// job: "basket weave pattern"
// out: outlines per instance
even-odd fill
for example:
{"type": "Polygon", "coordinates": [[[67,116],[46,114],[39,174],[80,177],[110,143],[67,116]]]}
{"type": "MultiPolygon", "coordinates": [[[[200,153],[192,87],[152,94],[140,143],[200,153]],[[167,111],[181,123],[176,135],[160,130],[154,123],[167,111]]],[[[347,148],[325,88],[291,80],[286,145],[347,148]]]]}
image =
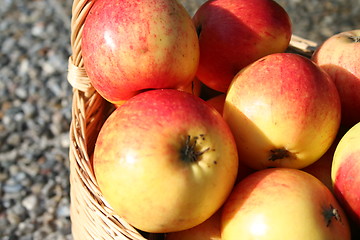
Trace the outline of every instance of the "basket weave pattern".
{"type": "MultiPolygon", "coordinates": [[[[71,206],[72,235],[75,240],[102,239],[147,240],[140,233],[119,216],[114,213],[112,209],[103,197],[96,182],[94,174],[92,170],[92,155],[97,135],[106,118],[112,109],[112,106],[97,93],[91,84],[85,70],[81,53],[81,36],[85,19],[95,0],[74,0],[72,8],[71,31],[71,41],[72,55],[69,59],[68,70],[68,80],[73,88],[72,115],[72,120],[70,130],[70,147],[69,156],[70,160],[71,206]]],[[[291,50],[307,56],[310,56],[317,44],[293,35],[290,45],[291,50]]]]}

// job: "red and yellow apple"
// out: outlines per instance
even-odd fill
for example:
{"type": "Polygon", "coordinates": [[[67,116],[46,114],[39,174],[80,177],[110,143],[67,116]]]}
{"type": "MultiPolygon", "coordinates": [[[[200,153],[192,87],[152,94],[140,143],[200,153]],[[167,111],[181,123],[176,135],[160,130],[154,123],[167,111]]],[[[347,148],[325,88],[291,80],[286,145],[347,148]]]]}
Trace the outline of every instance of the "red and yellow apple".
{"type": "Polygon", "coordinates": [[[350,127],[360,121],[360,66],[359,62],[360,56],[360,29],[342,32],[334,35],[325,40],[316,50],[313,55],[312,60],[325,70],[331,77],[335,83],[339,92],[342,108],[342,124],[350,127]]]}
{"type": "Polygon", "coordinates": [[[236,179],[238,164],[238,159],[235,141],[228,126],[219,113],[202,99],[186,92],[170,89],[145,91],[133,97],[119,107],[111,114],[102,127],[96,142],[94,153],[94,172],[100,189],[104,197],[113,209],[130,224],[139,229],[148,232],[158,233],[180,231],[193,227],[203,222],[216,212],[222,205],[230,193],[236,179]]]}
{"type": "Polygon", "coordinates": [[[199,63],[199,45],[195,27],[190,16],[184,7],[175,0],[136,0],[132,1],[112,0],[96,0],[90,10],[83,27],[81,46],[84,66],[93,86],[104,98],[113,103],[118,103],[128,99],[138,93],[150,89],[187,87],[194,77],[199,63]]]}
{"type": "Polygon", "coordinates": [[[238,72],[242,68],[260,58],[271,53],[282,52],[286,50],[289,44],[292,32],[290,19],[286,11],[278,4],[272,0],[213,0],[204,2],[192,17],[198,33],[200,49],[200,61],[196,76],[206,85],[215,90],[222,92],[226,92],[232,79],[238,72]]]}
{"type": "Polygon", "coordinates": [[[360,226],[360,152],[360,121],[350,129],[341,139],[335,150],[331,172],[331,176],[333,184],[334,193],[335,195],[343,206],[348,215],[354,222],[358,230],[360,226]]]}
{"type": "Polygon", "coordinates": [[[177,232],[172,232],[165,235],[165,240],[221,240],[220,224],[221,216],[221,209],[220,209],[208,219],[202,223],[192,228],[177,232]]]}
{"type": "Polygon", "coordinates": [[[278,53],[266,56],[248,66],[237,74],[230,87],[225,102],[223,116],[229,125],[236,140],[239,156],[239,161],[254,169],[261,169],[272,167],[304,168],[319,159],[330,147],[336,136],[340,125],[341,109],[339,95],[335,86],[328,74],[310,60],[300,55],[289,53],[278,53]]]}
{"type": "Polygon", "coordinates": [[[347,217],[336,199],[328,188],[313,176],[301,170],[285,168],[272,168],[258,171],[250,175],[238,183],[233,190],[223,207],[221,222],[221,234],[222,240],[259,239],[265,240],[282,239],[302,240],[306,239],[317,240],[350,240],[350,230],[347,217]]]}

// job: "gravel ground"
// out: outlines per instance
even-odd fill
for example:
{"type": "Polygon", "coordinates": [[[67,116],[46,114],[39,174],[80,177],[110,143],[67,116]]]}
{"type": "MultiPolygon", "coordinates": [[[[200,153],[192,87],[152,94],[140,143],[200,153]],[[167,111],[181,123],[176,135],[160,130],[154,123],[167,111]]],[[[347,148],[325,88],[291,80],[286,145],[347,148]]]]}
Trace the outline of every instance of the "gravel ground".
{"type": "MultiPolygon", "coordinates": [[[[70,30],[71,0],[0,0],[0,144],[0,240],[20,239],[24,240],[71,239],[71,233],[69,211],[69,173],[68,150],[69,145],[68,134],[71,117],[71,88],[66,79],[68,58],[71,53],[69,40],[70,30]]],[[[277,0],[287,10],[293,22],[293,30],[295,34],[318,42],[322,41],[334,33],[360,27],[360,0],[333,0],[329,1],[311,0],[277,0]]],[[[190,1],[180,0],[192,15],[203,0],[190,1]]]]}

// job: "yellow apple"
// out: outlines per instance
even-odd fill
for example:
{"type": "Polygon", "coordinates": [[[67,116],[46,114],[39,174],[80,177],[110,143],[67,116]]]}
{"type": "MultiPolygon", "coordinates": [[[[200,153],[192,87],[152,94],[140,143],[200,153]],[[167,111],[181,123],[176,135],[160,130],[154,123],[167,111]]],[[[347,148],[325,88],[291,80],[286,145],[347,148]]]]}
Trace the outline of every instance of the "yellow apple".
{"type": "Polygon", "coordinates": [[[236,140],[239,156],[239,161],[254,169],[261,169],[272,167],[304,168],[319,159],[330,147],[336,136],[340,125],[341,109],[339,95],[333,82],[325,71],[308,59],[300,55],[289,53],[278,53],[269,55],[253,63],[238,73],[229,88],[225,102],[223,115],[230,127],[236,140]]]}
{"type": "Polygon", "coordinates": [[[307,239],[316,240],[350,240],[350,230],[348,220],[342,208],[332,194],[330,190],[315,177],[301,170],[285,168],[272,168],[258,171],[248,176],[237,184],[223,207],[221,223],[221,234],[222,240],[239,240],[246,239],[269,240],[287,239],[296,240],[303,240],[307,239]]]}
{"type": "Polygon", "coordinates": [[[138,94],[119,107],[111,114],[102,127],[96,142],[94,153],[94,172],[101,191],[104,197],[114,210],[130,224],[139,229],[148,232],[159,233],[179,231],[193,227],[203,222],[216,212],[222,205],[230,193],[236,179],[238,164],[238,159],[235,141],[228,126],[219,113],[202,99],[186,92],[172,89],[148,91],[138,94]]]}

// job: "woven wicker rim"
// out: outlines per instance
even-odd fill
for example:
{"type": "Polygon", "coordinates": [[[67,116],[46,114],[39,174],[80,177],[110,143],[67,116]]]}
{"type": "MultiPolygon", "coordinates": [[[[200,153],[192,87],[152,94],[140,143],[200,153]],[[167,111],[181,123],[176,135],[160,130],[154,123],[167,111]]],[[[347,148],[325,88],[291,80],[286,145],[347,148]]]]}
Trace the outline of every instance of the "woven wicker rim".
{"type": "MultiPolygon", "coordinates": [[[[84,68],[81,52],[81,36],[85,19],[94,2],[93,0],[74,0],[72,8],[71,31],[71,42],[72,54],[69,59],[68,66],[68,80],[73,88],[72,115],[72,119],[70,129],[70,145],[69,156],[70,160],[71,208],[72,234],[74,239],[102,239],[147,240],[140,233],[119,216],[115,214],[100,192],[91,167],[91,158],[98,132],[110,110],[110,104],[99,95],[94,89],[91,84],[84,68]]],[[[317,45],[316,43],[293,35],[291,40],[289,49],[307,56],[311,56],[317,45]]],[[[147,239],[154,238],[150,234],[147,239]]]]}

